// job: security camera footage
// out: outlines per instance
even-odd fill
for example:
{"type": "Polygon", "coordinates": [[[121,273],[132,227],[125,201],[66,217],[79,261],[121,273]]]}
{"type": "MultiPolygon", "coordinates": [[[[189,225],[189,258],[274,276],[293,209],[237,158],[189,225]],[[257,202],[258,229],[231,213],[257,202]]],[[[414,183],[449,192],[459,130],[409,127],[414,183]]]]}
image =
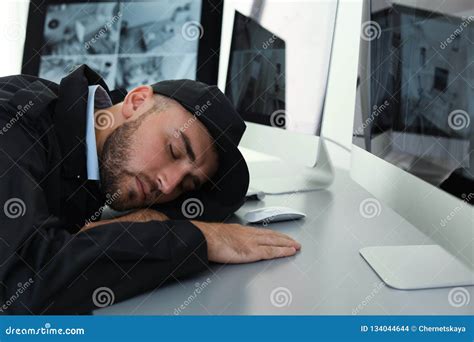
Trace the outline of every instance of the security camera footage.
{"type": "Polygon", "coordinates": [[[429,9],[392,5],[384,0],[370,1],[372,10],[363,21],[361,32],[361,47],[353,141],[357,145],[379,157],[462,199],[467,203],[474,203],[474,132],[474,6],[455,13],[436,12],[429,9]]]}
{"type": "Polygon", "coordinates": [[[198,46],[198,42],[203,33],[200,23],[202,2],[198,0],[156,0],[158,1],[69,3],[48,5],[44,28],[44,45],[40,62],[39,76],[57,82],[78,65],[86,63],[104,78],[110,89],[121,88],[130,89],[141,84],[148,84],[167,79],[196,78],[198,46]]]}

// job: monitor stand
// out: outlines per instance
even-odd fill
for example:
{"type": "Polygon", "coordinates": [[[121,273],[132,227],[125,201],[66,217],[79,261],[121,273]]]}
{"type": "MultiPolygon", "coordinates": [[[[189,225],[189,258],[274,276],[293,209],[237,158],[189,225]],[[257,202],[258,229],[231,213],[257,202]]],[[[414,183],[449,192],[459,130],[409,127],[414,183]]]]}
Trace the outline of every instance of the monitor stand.
{"type": "Polygon", "coordinates": [[[360,253],[363,257],[382,280],[389,286],[396,289],[407,290],[474,285],[474,272],[468,267],[445,250],[438,245],[411,245],[407,246],[382,246],[361,248],[360,253]]]}
{"type": "Polygon", "coordinates": [[[317,156],[315,164],[311,167],[303,166],[297,166],[293,163],[281,160],[259,161],[249,161],[248,163],[250,174],[250,188],[272,195],[293,193],[294,192],[305,192],[325,189],[331,185],[334,179],[334,170],[330,160],[324,138],[320,136],[317,149],[317,156]]]}

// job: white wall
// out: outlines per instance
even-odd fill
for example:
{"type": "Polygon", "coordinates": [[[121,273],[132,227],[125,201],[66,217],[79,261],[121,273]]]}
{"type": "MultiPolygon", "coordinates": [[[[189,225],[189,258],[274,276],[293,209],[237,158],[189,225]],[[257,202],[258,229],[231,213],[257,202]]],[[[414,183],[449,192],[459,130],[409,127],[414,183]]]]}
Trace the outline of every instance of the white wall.
{"type": "Polygon", "coordinates": [[[21,72],[21,65],[23,54],[23,48],[26,30],[26,26],[29,0],[0,0],[0,42],[2,47],[0,57],[0,77],[13,74],[17,74],[21,72]]]}

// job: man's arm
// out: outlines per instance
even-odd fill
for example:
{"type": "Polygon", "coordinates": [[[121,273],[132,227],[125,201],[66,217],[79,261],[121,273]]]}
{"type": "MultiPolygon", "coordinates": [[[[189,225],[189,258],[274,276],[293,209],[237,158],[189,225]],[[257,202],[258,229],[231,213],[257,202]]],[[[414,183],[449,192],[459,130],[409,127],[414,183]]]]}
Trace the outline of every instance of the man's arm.
{"type": "MultiPolygon", "coordinates": [[[[287,235],[267,229],[249,227],[238,224],[214,223],[198,221],[191,221],[193,225],[199,229],[203,234],[207,243],[207,249],[209,261],[224,263],[243,263],[294,255],[302,246],[287,235]]],[[[105,220],[92,223],[84,227],[81,231],[86,231],[86,230],[115,222],[122,222],[133,221],[137,222],[160,221],[164,221],[169,220],[167,216],[157,211],[150,209],[141,209],[121,217],[109,220],[105,220]]]]}
{"type": "Polygon", "coordinates": [[[152,209],[139,209],[125,215],[110,219],[101,220],[87,223],[84,227],[82,227],[80,231],[85,231],[96,227],[105,225],[110,223],[119,222],[137,222],[160,221],[164,221],[169,220],[168,216],[162,213],[152,209]]]}
{"type": "Polygon", "coordinates": [[[6,307],[0,307],[3,313],[16,314],[65,314],[88,313],[101,306],[98,290],[103,287],[110,289],[115,303],[163,285],[167,281],[200,271],[207,267],[207,250],[204,235],[189,222],[185,221],[116,222],[107,224],[99,229],[94,229],[73,235],[66,232],[58,220],[50,218],[48,222],[44,221],[36,225],[26,220],[18,220],[19,225],[30,228],[30,236],[13,248],[6,245],[11,239],[4,239],[1,268],[2,294],[6,307]],[[32,281],[31,285],[18,296],[20,285],[32,281]]]}
{"type": "MultiPolygon", "coordinates": [[[[56,218],[51,217],[37,225],[28,222],[29,216],[14,219],[16,224],[30,228],[31,236],[18,247],[16,252],[8,248],[10,255],[2,265],[2,276],[5,298],[14,298],[20,284],[33,279],[32,285],[16,300],[1,310],[6,313],[62,314],[87,313],[101,306],[99,295],[101,288],[108,288],[113,295],[113,302],[117,302],[163,285],[166,281],[206,269],[208,260],[225,263],[239,263],[292,255],[299,249],[299,244],[286,236],[269,230],[251,228],[233,224],[210,223],[195,221],[160,221],[162,213],[151,212],[131,213],[118,219],[111,220],[94,229],[86,229],[74,235],[67,233],[56,218]],[[38,226],[42,226],[36,232],[32,232],[38,226]],[[139,222],[129,221],[133,218],[139,222]]],[[[33,208],[34,199],[28,197],[25,202],[29,208],[33,208]]]]}

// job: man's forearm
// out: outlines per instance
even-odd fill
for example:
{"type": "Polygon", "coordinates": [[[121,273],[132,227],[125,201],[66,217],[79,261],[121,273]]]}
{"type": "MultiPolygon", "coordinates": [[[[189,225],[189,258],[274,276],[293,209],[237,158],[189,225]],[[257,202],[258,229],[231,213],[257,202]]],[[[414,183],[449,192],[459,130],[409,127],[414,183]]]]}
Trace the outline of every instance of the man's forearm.
{"type": "Polygon", "coordinates": [[[97,221],[85,225],[80,231],[84,231],[93,228],[107,224],[118,222],[146,222],[155,220],[156,221],[165,221],[170,219],[164,214],[155,210],[149,209],[140,209],[133,212],[116,218],[97,221]]]}
{"type": "MultiPolygon", "coordinates": [[[[301,248],[300,244],[288,236],[284,234],[268,229],[249,227],[238,224],[220,223],[215,223],[191,220],[191,223],[202,232],[207,244],[207,252],[209,261],[224,263],[243,263],[252,262],[264,259],[269,259],[294,255],[301,248]]],[[[170,219],[167,216],[157,211],[149,209],[142,209],[115,219],[99,221],[87,225],[80,230],[83,231],[106,224],[117,222],[132,222],[165,221],[170,219]]]]}

